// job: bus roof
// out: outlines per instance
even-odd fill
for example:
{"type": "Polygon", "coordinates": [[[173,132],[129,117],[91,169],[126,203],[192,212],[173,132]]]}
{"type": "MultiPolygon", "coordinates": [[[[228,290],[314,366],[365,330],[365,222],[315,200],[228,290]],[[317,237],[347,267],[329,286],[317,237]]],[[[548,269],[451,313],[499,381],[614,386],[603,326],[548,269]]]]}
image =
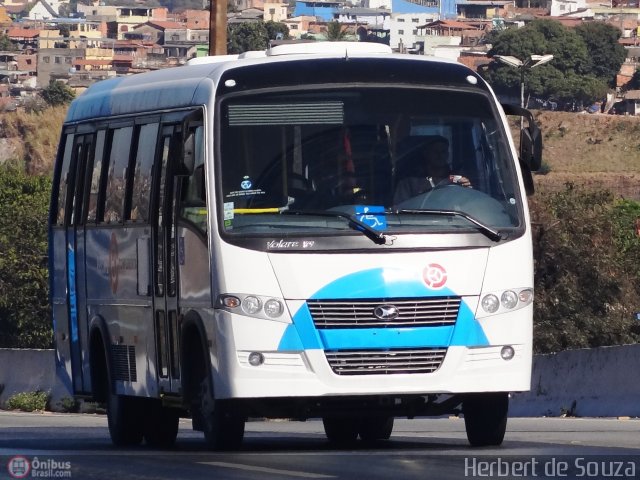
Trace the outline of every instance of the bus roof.
{"type": "Polygon", "coordinates": [[[296,61],[325,58],[368,58],[372,59],[389,58],[434,62],[451,65],[460,73],[467,75],[473,72],[466,67],[450,60],[422,56],[393,54],[390,48],[386,45],[362,42],[316,42],[312,43],[286,44],[276,46],[261,52],[253,51],[238,55],[228,55],[198,58],[189,61],[187,65],[145,73],[121,77],[98,82],[90,87],[71,103],[65,123],[72,123],[93,119],[201,105],[207,104],[217,83],[224,72],[238,67],[268,63],[296,61]]]}

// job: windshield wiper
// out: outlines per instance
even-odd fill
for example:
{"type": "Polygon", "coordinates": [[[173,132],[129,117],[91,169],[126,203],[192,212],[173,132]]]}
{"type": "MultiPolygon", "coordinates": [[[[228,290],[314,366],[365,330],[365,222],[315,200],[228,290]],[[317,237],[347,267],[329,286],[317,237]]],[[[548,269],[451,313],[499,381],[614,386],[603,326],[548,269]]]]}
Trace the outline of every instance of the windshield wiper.
{"type": "Polygon", "coordinates": [[[303,211],[297,210],[287,210],[285,211],[281,211],[280,214],[287,215],[304,215],[345,218],[350,223],[348,224],[357,226],[369,238],[377,244],[385,244],[388,238],[381,232],[373,228],[369,225],[357,219],[355,215],[337,211],[307,210],[303,211]]]}
{"type": "Polygon", "coordinates": [[[504,234],[484,224],[475,218],[463,212],[452,210],[434,210],[402,209],[392,212],[396,214],[408,214],[450,216],[458,216],[464,218],[476,226],[478,230],[490,239],[497,242],[505,238],[504,234]]]}

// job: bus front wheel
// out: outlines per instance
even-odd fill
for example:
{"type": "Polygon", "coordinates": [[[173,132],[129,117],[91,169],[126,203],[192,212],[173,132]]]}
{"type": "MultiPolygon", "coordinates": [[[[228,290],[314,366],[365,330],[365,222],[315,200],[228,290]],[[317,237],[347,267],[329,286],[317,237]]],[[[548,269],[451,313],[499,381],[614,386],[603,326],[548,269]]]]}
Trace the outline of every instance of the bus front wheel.
{"type": "Polygon", "coordinates": [[[223,402],[215,399],[213,393],[213,387],[211,379],[207,377],[202,380],[200,387],[199,403],[197,409],[197,414],[200,418],[200,425],[203,431],[208,446],[213,450],[237,450],[241,447],[244,435],[245,425],[245,419],[238,412],[234,412],[231,404],[227,402],[223,402]]]}
{"type": "Polygon", "coordinates": [[[328,441],[332,444],[339,447],[346,447],[355,444],[358,436],[359,423],[358,419],[354,418],[328,417],[323,417],[323,425],[328,441]]]}
{"type": "Polygon", "coordinates": [[[374,442],[380,440],[388,440],[390,437],[393,430],[394,422],[394,417],[380,416],[375,416],[371,417],[366,417],[361,420],[359,428],[359,435],[363,442],[374,442]]]}
{"type": "Polygon", "coordinates": [[[467,436],[469,443],[473,446],[496,446],[502,444],[506,430],[509,398],[508,400],[508,393],[499,392],[497,393],[481,393],[468,395],[463,401],[463,412],[467,436]]]}

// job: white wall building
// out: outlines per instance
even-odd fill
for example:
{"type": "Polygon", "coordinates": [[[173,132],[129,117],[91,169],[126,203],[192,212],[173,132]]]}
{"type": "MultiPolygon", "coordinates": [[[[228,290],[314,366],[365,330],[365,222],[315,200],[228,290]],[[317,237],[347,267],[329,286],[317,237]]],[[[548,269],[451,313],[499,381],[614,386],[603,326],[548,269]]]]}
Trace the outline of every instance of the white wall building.
{"type": "Polygon", "coordinates": [[[593,13],[588,8],[586,0],[551,0],[550,5],[550,16],[554,17],[555,16],[593,16],[593,13]]]}
{"type": "Polygon", "coordinates": [[[389,22],[390,36],[390,44],[391,48],[404,51],[413,48],[416,42],[416,36],[418,33],[418,26],[426,24],[437,19],[438,13],[410,13],[392,14],[389,22]]]}

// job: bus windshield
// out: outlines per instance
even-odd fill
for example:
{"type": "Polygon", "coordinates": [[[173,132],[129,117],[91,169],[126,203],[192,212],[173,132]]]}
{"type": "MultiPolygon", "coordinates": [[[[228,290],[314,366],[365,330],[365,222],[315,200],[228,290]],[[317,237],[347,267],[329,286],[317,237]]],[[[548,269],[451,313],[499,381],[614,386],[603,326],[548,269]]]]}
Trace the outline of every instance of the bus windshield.
{"type": "Polygon", "coordinates": [[[224,232],[231,235],[301,235],[354,234],[355,228],[348,215],[333,214],[371,215],[369,225],[386,233],[465,233],[478,230],[478,224],[494,231],[511,231],[523,228],[522,208],[513,159],[504,130],[489,98],[482,92],[438,88],[366,87],[344,87],[338,88],[310,89],[231,96],[220,101],[220,152],[219,171],[222,200],[220,210],[224,232]]]}

